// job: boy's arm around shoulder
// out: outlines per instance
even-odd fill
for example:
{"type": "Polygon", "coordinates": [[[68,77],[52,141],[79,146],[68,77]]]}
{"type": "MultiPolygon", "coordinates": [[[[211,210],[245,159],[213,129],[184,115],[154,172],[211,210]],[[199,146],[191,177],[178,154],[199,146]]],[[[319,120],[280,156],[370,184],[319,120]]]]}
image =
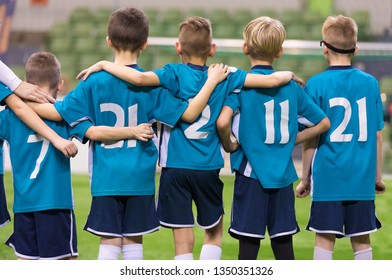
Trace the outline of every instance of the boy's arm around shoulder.
{"type": "Polygon", "coordinates": [[[58,112],[55,107],[52,103],[38,103],[29,101],[25,103],[32,108],[41,118],[47,119],[53,121],[62,121],[63,119],[61,115],[58,112]]]}
{"type": "Polygon", "coordinates": [[[305,82],[294,74],[293,72],[289,71],[277,71],[269,75],[265,75],[248,73],[244,83],[244,87],[255,88],[271,88],[280,86],[289,83],[292,79],[300,85],[304,87],[305,82]]]}
{"type": "Polygon", "coordinates": [[[141,72],[133,68],[107,61],[101,61],[88,68],[83,70],[77,75],[77,79],[81,79],[86,80],[90,74],[103,70],[119,78],[120,79],[133,84],[137,86],[159,86],[160,82],[159,78],[155,73],[151,71],[147,72],[141,72]]]}
{"type": "Polygon", "coordinates": [[[181,117],[183,121],[190,123],[194,122],[206,106],[210,97],[216,86],[226,78],[230,72],[229,67],[223,64],[211,64],[208,70],[208,77],[205,83],[200,91],[189,103],[187,108],[181,117]]]}
{"type": "Polygon", "coordinates": [[[6,103],[18,117],[32,129],[37,133],[48,140],[59,150],[67,157],[73,157],[77,155],[78,150],[76,145],[71,141],[64,139],[43,122],[41,118],[26,104],[17,96],[14,94],[10,94],[5,100],[6,103]]]}
{"type": "Polygon", "coordinates": [[[302,143],[323,133],[329,129],[330,127],[330,121],[327,116],[315,125],[311,127],[307,128],[300,132],[298,132],[295,143],[296,145],[302,143]]]}
{"type": "Polygon", "coordinates": [[[139,140],[145,142],[154,137],[154,133],[152,129],[152,125],[148,123],[142,123],[137,126],[131,127],[132,126],[126,127],[121,127],[99,126],[92,126],[86,131],[85,136],[89,139],[96,141],[107,142],[114,141],[118,141],[126,139],[139,140]]]}

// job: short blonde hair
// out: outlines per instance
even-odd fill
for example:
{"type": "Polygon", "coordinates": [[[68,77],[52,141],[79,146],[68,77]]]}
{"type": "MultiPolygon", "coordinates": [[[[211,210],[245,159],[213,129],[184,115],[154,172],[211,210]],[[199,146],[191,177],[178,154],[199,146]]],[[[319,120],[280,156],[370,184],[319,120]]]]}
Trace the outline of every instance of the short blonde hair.
{"type": "Polygon", "coordinates": [[[286,33],[285,29],[283,25],[279,20],[273,19],[269,17],[259,17],[249,22],[243,31],[243,35],[245,42],[248,46],[249,54],[252,58],[259,59],[269,59],[274,58],[278,54],[282,47],[284,41],[286,37],[286,33]]]}
{"type": "Polygon", "coordinates": [[[357,43],[358,28],[356,23],[353,18],[341,15],[336,16],[329,16],[325,21],[322,28],[322,37],[324,41],[336,48],[346,50],[355,48],[357,43]]]}
{"type": "Polygon", "coordinates": [[[180,24],[179,29],[179,41],[183,53],[188,56],[193,56],[201,58],[208,58],[211,49],[212,41],[212,30],[211,23],[209,19],[196,16],[188,18],[180,24]]]}

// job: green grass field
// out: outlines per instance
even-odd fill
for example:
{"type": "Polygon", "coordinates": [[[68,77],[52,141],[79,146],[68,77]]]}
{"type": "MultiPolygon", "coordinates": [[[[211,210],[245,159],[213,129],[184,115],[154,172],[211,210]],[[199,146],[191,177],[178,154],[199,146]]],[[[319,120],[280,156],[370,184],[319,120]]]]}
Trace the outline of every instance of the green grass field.
{"type": "MultiPolygon", "coordinates": [[[[99,242],[99,238],[83,230],[83,227],[89,210],[91,198],[89,187],[89,179],[87,175],[78,175],[74,174],[73,180],[75,203],[75,211],[77,222],[79,259],[84,260],[93,260],[97,257],[99,242]]],[[[390,212],[392,200],[392,192],[388,189],[385,194],[377,196],[376,203],[378,216],[383,225],[379,231],[371,235],[373,250],[373,258],[379,260],[392,260],[392,216],[390,212]]],[[[302,231],[294,236],[295,258],[301,260],[308,260],[312,259],[314,239],[314,234],[305,230],[306,225],[309,213],[310,202],[309,198],[296,200],[297,220],[302,231]]],[[[163,228],[155,233],[145,236],[144,241],[144,257],[148,260],[169,260],[173,259],[173,243],[171,230],[163,228]]],[[[223,246],[222,259],[227,260],[237,260],[238,248],[237,240],[231,238],[227,232],[230,220],[231,204],[233,189],[233,183],[234,177],[228,176],[221,176],[225,184],[224,193],[225,208],[223,246]]],[[[349,239],[345,239],[337,240],[334,258],[340,260],[348,260],[352,259],[352,252],[349,239]]],[[[274,259],[269,244],[268,238],[262,242],[259,255],[259,259],[269,260],[274,259]]],[[[9,208],[11,211],[13,198],[12,189],[12,181],[10,173],[5,173],[5,183],[9,208]]],[[[203,239],[203,231],[199,228],[195,226],[195,234],[196,240],[194,253],[194,257],[198,259],[203,239]]],[[[15,256],[12,249],[3,244],[0,244],[0,259],[5,260],[14,260],[15,256]]],[[[12,222],[1,228],[0,229],[0,242],[2,243],[8,238],[12,231],[12,222]]],[[[387,186],[391,186],[392,180],[387,180],[387,186]]]]}

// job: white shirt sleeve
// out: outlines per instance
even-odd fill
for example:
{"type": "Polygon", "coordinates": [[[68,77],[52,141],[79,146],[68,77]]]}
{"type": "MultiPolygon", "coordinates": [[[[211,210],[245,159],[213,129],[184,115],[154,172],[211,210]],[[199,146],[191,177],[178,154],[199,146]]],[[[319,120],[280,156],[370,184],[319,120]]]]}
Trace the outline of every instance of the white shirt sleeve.
{"type": "Polygon", "coordinates": [[[14,72],[1,61],[0,62],[0,82],[1,82],[13,91],[21,84],[22,80],[17,77],[14,72]]]}

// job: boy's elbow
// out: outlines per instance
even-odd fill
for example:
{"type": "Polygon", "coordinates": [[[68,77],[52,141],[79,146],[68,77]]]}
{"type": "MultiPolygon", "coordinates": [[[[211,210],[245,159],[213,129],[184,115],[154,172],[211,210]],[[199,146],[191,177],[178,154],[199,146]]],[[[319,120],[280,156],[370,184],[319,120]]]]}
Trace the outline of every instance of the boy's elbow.
{"type": "Polygon", "coordinates": [[[216,122],[216,127],[218,131],[223,131],[228,128],[230,127],[230,120],[227,119],[222,117],[219,117],[216,122]]]}
{"type": "Polygon", "coordinates": [[[330,129],[331,125],[330,121],[328,117],[327,117],[323,119],[322,122],[322,132],[324,132],[330,129]]]}
{"type": "Polygon", "coordinates": [[[274,76],[272,80],[271,83],[272,81],[271,87],[276,87],[280,86],[284,84],[284,82],[281,78],[275,77],[274,76]]]}
{"type": "Polygon", "coordinates": [[[139,86],[143,86],[148,85],[148,79],[144,73],[138,73],[134,76],[133,83],[134,85],[139,86]]]}
{"type": "Polygon", "coordinates": [[[91,127],[86,131],[85,136],[85,137],[93,141],[98,141],[98,140],[100,137],[99,133],[92,127],[91,127]]]}

